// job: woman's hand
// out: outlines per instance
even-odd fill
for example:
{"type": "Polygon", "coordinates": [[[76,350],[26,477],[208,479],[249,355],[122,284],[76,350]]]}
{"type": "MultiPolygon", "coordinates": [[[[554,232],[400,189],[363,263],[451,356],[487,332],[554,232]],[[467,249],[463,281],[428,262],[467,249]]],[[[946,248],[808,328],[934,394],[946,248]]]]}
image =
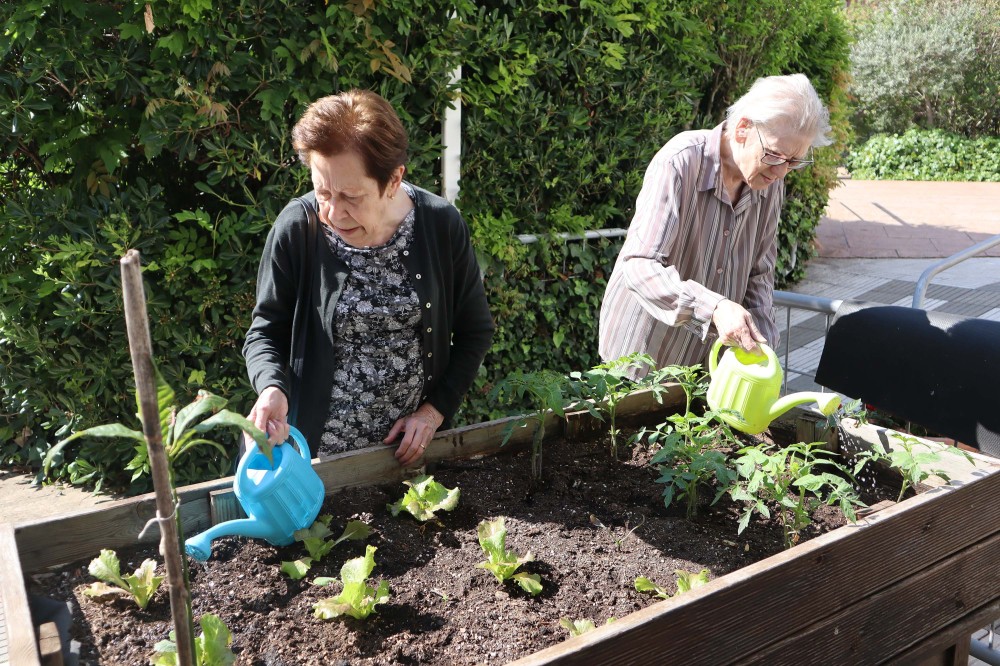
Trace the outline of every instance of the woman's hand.
{"type": "Polygon", "coordinates": [[[751,314],[740,305],[728,299],[724,299],[717,304],[712,320],[716,328],[720,340],[726,345],[741,347],[745,351],[759,355],[763,354],[758,345],[767,341],[754,324],[751,314]]]}
{"type": "MultiPolygon", "coordinates": [[[[281,389],[271,386],[262,391],[247,418],[259,429],[267,433],[269,442],[273,445],[282,443],[289,437],[289,426],[287,419],[289,406],[287,397],[281,389]]],[[[245,444],[247,448],[255,445],[253,439],[244,434],[245,444]]]]}
{"type": "Polygon", "coordinates": [[[444,421],[444,416],[434,407],[429,403],[423,403],[416,411],[397,420],[384,440],[384,444],[390,444],[401,435],[404,435],[394,455],[402,466],[411,465],[421,458],[427,446],[440,426],[444,421]]]}

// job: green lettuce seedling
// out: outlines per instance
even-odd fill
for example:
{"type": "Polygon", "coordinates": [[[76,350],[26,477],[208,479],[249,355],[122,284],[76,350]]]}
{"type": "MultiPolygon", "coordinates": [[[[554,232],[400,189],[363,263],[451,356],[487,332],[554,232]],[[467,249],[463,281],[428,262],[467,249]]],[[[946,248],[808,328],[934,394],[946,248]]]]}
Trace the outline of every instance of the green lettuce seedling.
{"type": "Polygon", "coordinates": [[[359,540],[369,537],[370,529],[367,524],[360,520],[349,521],[340,537],[332,541],[327,539],[332,533],[328,527],[333,517],[329,515],[322,515],[310,527],[295,531],[292,535],[294,539],[303,543],[309,555],[294,561],[282,561],[281,570],[292,578],[298,580],[304,577],[310,568],[312,563],[320,561],[324,557],[337,545],[346,540],[359,540]]]}
{"type": "MultiPolygon", "coordinates": [[[[384,603],[390,598],[389,582],[382,580],[376,589],[366,583],[375,566],[374,557],[376,547],[368,545],[365,556],[348,560],[341,569],[340,575],[343,589],[339,596],[322,600],[313,605],[314,616],[321,619],[330,619],[343,615],[348,615],[359,620],[367,618],[375,609],[376,604],[384,603]]],[[[315,585],[326,586],[337,579],[322,576],[314,581],[315,585]]]]}
{"type": "MultiPolygon", "coordinates": [[[[207,613],[200,618],[199,623],[202,629],[202,634],[195,639],[195,656],[196,666],[230,666],[236,662],[236,657],[229,647],[232,641],[232,635],[225,623],[217,616],[211,613],[207,613]]],[[[150,659],[150,666],[177,666],[178,662],[176,643],[176,633],[171,631],[169,640],[161,641],[154,646],[155,653],[150,659]]]]}
{"type": "Polygon", "coordinates": [[[120,563],[114,550],[102,549],[99,556],[90,562],[88,569],[90,574],[104,582],[95,582],[83,593],[101,600],[112,595],[129,594],[142,609],[146,608],[164,577],[154,576],[156,564],[152,559],[146,559],[132,575],[122,576],[120,572],[120,563]],[[112,583],[115,587],[110,586],[105,583],[112,583]]]}
{"type": "MultiPolygon", "coordinates": [[[[567,629],[571,637],[578,636],[596,628],[594,622],[588,619],[572,620],[567,617],[560,618],[560,624],[563,628],[567,629]]],[[[615,617],[609,617],[605,624],[610,624],[615,621],[615,617]]]]}
{"type": "Polygon", "coordinates": [[[500,583],[512,579],[523,589],[533,596],[540,593],[542,589],[539,575],[516,571],[521,565],[534,560],[534,556],[529,551],[524,557],[519,557],[512,551],[506,551],[505,544],[507,532],[504,522],[505,518],[501,517],[493,521],[482,521],[477,528],[478,539],[483,550],[488,555],[488,560],[477,564],[476,567],[489,569],[500,583]]]}
{"type": "MultiPolygon", "coordinates": [[[[698,573],[689,572],[682,570],[675,570],[677,590],[676,596],[683,593],[706,584],[709,582],[709,573],[707,569],[703,569],[698,573]]],[[[637,577],[633,585],[637,591],[644,593],[651,593],[655,596],[662,599],[669,599],[672,595],[664,588],[655,584],[649,579],[645,577],[637,577]]]]}
{"type": "Polygon", "coordinates": [[[440,510],[451,511],[456,507],[459,499],[460,489],[456,488],[450,490],[434,480],[432,476],[422,475],[411,480],[403,481],[410,488],[402,498],[395,503],[386,505],[395,517],[402,511],[406,511],[419,521],[425,521],[435,518],[435,512],[440,510]]]}

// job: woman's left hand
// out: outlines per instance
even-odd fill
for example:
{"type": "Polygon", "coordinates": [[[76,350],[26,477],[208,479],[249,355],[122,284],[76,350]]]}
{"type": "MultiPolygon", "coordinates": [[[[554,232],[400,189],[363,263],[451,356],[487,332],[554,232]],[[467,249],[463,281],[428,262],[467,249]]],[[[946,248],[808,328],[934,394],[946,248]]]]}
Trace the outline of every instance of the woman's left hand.
{"type": "Polygon", "coordinates": [[[444,416],[434,407],[429,403],[424,403],[414,412],[397,420],[384,440],[384,444],[390,444],[401,435],[404,435],[394,455],[402,466],[411,465],[421,458],[424,452],[437,430],[444,421],[444,416]]]}

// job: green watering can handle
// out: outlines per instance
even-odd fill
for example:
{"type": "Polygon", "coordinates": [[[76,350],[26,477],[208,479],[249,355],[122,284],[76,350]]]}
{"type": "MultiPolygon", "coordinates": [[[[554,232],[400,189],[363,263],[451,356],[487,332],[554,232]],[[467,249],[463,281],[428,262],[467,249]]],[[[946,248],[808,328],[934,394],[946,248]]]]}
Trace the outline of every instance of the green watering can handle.
{"type": "MultiPolygon", "coordinates": [[[[723,345],[721,339],[717,339],[713,346],[709,356],[709,373],[713,375],[718,365],[719,353],[723,345]]],[[[773,367],[778,366],[779,362],[776,354],[770,346],[765,343],[759,343],[759,346],[767,359],[767,363],[773,367]]],[[[746,352],[742,352],[742,348],[733,347],[734,356],[745,365],[752,363],[759,363],[759,361],[750,360],[758,357],[753,356],[746,352]]]]}

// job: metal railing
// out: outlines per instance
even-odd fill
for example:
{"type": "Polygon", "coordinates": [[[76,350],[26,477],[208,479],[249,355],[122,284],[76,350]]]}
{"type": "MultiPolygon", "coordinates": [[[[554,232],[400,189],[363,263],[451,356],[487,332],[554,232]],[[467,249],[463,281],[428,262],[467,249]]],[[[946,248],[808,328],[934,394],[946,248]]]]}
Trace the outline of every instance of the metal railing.
{"type": "Polygon", "coordinates": [[[1000,245],[1000,233],[933,264],[923,271],[918,280],[912,301],[911,308],[922,308],[926,291],[932,278],[939,273],[994,246],[1000,245]]]}
{"type": "MultiPolygon", "coordinates": [[[[843,303],[843,299],[833,299],[784,291],[775,290],[773,294],[774,307],[784,307],[786,311],[785,342],[783,367],[785,368],[782,391],[787,392],[788,373],[791,368],[789,364],[789,357],[792,340],[791,314],[793,309],[810,311],[826,315],[824,332],[829,330],[832,317],[843,303]]],[[[815,378],[815,374],[811,375],[807,372],[795,370],[799,374],[815,378]]],[[[821,387],[821,391],[826,391],[825,387],[821,387]]]]}

